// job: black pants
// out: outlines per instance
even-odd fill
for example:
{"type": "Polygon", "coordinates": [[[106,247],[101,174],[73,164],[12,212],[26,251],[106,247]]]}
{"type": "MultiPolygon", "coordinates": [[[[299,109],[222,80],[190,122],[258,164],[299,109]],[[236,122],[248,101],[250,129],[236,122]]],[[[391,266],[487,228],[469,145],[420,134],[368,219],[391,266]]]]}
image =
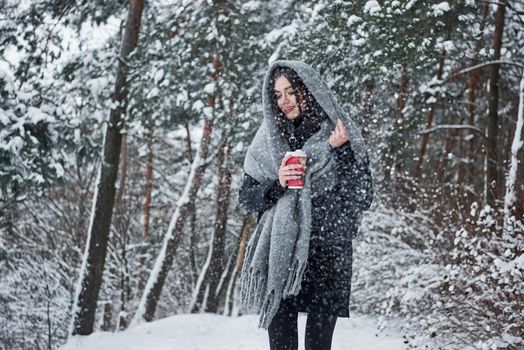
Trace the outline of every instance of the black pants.
{"type": "MultiPolygon", "coordinates": [[[[273,319],[268,329],[270,350],[298,350],[298,334],[297,323],[298,313],[293,305],[289,300],[283,299],[280,304],[279,309],[273,319]]],[[[305,350],[331,350],[332,338],[337,318],[337,316],[320,314],[308,313],[305,334],[305,350]]]]}

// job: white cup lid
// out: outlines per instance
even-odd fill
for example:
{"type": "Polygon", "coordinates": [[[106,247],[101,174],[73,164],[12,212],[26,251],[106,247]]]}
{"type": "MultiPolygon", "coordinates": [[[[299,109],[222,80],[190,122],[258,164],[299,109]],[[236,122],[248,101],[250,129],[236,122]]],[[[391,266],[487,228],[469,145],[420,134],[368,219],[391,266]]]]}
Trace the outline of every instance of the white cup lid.
{"type": "Polygon", "coordinates": [[[304,151],[300,150],[295,150],[297,151],[290,152],[286,152],[286,155],[290,155],[300,157],[307,157],[307,155],[304,151]]]}

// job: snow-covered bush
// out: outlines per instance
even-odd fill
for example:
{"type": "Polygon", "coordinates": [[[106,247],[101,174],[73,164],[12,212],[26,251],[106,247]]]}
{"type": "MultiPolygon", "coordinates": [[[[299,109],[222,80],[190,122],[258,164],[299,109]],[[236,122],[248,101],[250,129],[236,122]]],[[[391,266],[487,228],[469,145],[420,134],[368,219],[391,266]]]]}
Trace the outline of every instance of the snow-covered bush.
{"type": "MultiPolygon", "coordinates": [[[[71,281],[68,272],[69,267],[57,260],[55,255],[60,252],[45,248],[28,237],[29,244],[21,244],[15,248],[4,251],[5,255],[0,257],[0,277],[2,284],[0,291],[0,345],[2,349],[50,349],[66,338],[66,330],[64,326],[69,315],[71,292],[71,281]]],[[[4,243],[0,235],[0,247],[4,243]]]]}
{"type": "Polygon", "coordinates": [[[504,233],[500,224],[502,215],[488,207],[478,211],[474,203],[471,215],[463,225],[450,224],[451,219],[444,225],[433,222],[428,214],[400,210],[378,205],[364,219],[360,237],[354,244],[354,266],[351,307],[360,312],[381,315],[384,322],[393,317],[403,317],[407,321],[404,336],[408,345],[415,349],[463,349],[466,343],[476,349],[520,349],[524,343],[524,335],[521,325],[524,313],[524,261],[523,226],[520,222],[514,231],[504,233]]]}
{"type": "MultiPolygon", "coordinates": [[[[438,261],[434,246],[434,242],[437,235],[435,223],[427,216],[418,212],[412,213],[378,204],[365,216],[360,231],[360,236],[354,243],[354,250],[353,279],[351,300],[350,304],[351,308],[364,313],[380,315],[385,322],[391,317],[405,316],[412,323],[425,323],[425,316],[431,313],[434,305],[438,299],[438,290],[440,283],[446,272],[443,265],[438,261]]],[[[406,330],[406,337],[410,330],[406,330]]]]}
{"type": "Polygon", "coordinates": [[[449,252],[452,262],[446,265],[447,279],[442,284],[442,297],[445,301],[439,311],[447,317],[450,327],[456,327],[468,335],[468,343],[473,343],[477,349],[522,349],[524,345],[524,332],[522,325],[524,313],[524,225],[520,222],[516,222],[516,229],[505,233],[502,226],[502,213],[487,206],[479,211],[475,202],[470,216],[464,226],[456,230],[453,249],[449,252]]]}

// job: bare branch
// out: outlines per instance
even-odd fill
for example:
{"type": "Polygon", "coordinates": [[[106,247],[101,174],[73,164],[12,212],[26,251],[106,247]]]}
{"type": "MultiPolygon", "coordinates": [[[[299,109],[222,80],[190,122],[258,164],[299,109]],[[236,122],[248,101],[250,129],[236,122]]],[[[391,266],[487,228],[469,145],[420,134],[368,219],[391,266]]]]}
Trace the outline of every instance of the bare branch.
{"type": "Polygon", "coordinates": [[[462,74],[463,74],[491,65],[499,65],[503,64],[515,66],[524,69],[524,64],[523,64],[516,62],[504,60],[494,60],[492,61],[485,62],[466,68],[461,70],[453,74],[446,78],[443,82],[446,82],[462,74]]]}
{"type": "Polygon", "coordinates": [[[428,129],[423,130],[417,133],[420,134],[424,134],[431,133],[438,130],[447,129],[468,129],[476,132],[485,137],[487,137],[486,136],[482,130],[476,127],[470,125],[454,124],[441,124],[428,129]]]}

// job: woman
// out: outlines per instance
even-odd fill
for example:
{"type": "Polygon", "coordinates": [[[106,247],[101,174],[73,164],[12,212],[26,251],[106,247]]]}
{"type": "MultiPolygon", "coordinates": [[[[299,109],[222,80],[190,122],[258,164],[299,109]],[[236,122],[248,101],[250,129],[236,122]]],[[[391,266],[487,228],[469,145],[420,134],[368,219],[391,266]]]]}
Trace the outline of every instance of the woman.
{"type": "Polygon", "coordinates": [[[259,213],[256,230],[252,235],[247,248],[241,277],[241,299],[243,308],[254,308],[260,315],[259,327],[268,329],[271,350],[298,349],[297,323],[298,312],[308,312],[305,341],[306,349],[322,350],[331,348],[331,341],[337,317],[349,317],[349,302],[352,269],[352,238],[356,237],[360,214],[369,208],[372,200],[372,185],[366,148],[358,128],[336,102],[328,87],[310,66],[300,61],[275,61],[270,65],[264,81],[263,90],[264,119],[247,151],[244,163],[244,181],[239,194],[240,203],[246,210],[259,213]],[[301,148],[307,155],[306,167],[302,168],[298,165],[286,165],[285,152],[301,148]],[[287,189],[286,181],[300,178],[304,179],[304,189],[287,189]]]}

